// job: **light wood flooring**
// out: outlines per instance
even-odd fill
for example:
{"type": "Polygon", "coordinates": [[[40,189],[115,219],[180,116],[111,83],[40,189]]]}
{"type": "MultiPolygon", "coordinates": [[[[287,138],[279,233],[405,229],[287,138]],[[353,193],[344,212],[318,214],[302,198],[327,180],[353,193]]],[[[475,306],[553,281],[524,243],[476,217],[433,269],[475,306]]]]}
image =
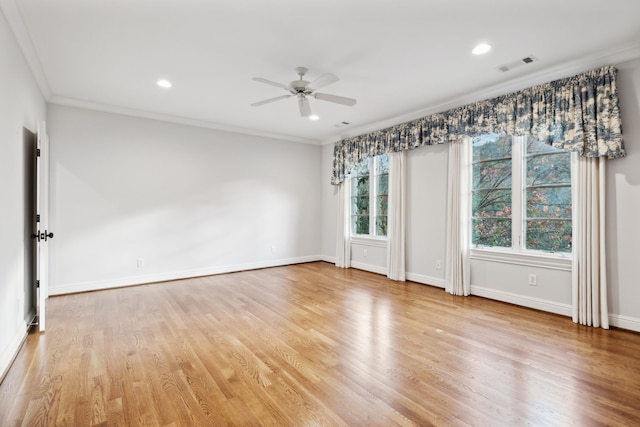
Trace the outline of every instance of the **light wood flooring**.
{"type": "Polygon", "coordinates": [[[439,288],[408,282],[393,282],[379,275],[319,262],[49,298],[47,333],[30,335],[0,388],[0,426],[207,426],[224,425],[247,426],[377,426],[412,425],[543,426],[640,425],[640,334],[617,329],[603,330],[576,325],[568,318],[476,297],[453,297],[439,288]]]}

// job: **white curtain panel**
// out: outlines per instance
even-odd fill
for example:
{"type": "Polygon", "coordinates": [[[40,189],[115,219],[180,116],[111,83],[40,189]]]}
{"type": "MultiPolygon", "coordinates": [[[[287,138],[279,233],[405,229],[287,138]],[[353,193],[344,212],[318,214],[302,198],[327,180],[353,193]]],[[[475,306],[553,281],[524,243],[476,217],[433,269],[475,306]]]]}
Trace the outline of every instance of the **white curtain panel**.
{"type": "Polygon", "coordinates": [[[446,248],[445,263],[445,290],[454,295],[466,296],[470,294],[469,241],[469,214],[470,184],[469,179],[471,138],[463,137],[449,144],[448,157],[447,204],[446,248]]]}
{"type": "Polygon", "coordinates": [[[349,232],[350,234],[349,221],[350,192],[349,189],[350,181],[348,178],[337,187],[337,195],[338,201],[337,205],[336,244],[336,259],[335,263],[336,267],[345,268],[350,268],[350,261],[351,257],[350,250],[350,243],[349,232]]]}
{"type": "Polygon", "coordinates": [[[406,200],[407,196],[406,191],[406,151],[402,151],[389,153],[388,209],[387,244],[388,271],[387,275],[391,280],[406,281],[405,258],[405,232],[406,200]]]}
{"type": "Polygon", "coordinates": [[[606,159],[602,157],[579,157],[574,154],[573,195],[573,264],[572,269],[573,321],[580,324],[608,329],[609,325],[607,299],[605,232],[605,189],[606,159]]]}

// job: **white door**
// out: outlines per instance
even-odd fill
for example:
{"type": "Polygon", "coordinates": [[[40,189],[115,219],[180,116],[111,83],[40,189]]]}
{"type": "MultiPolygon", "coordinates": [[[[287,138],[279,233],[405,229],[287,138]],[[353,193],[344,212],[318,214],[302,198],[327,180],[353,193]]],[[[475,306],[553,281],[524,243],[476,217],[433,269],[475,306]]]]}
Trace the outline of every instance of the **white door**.
{"type": "Polygon", "coordinates": [[[36,172],[36,204],[37,220],[36,228],[38,235],[36,238],[36,252],[35,258],[36,268],[36,278],[38,285],[36,299],[39,331],[45,331],[46,319],[45,312],[48,295],[48,280],[49,276],[48,272],[49,256],[48,252],[49,240],[53,238],[53,234],[49,229],[48,215],[49,207],[49,155],[49,141],[46,132],[46,123],[40,122],[37,129],[36,172]]]}

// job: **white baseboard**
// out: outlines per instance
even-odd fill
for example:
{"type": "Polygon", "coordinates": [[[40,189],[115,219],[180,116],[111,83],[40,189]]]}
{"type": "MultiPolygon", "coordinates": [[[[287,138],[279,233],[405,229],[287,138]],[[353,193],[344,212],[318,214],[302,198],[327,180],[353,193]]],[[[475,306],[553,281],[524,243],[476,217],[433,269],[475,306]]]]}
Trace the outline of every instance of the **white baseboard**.
{"type": "Polygon", "coordinates": [[[387,270],[386,266],[380,266],[353,261],[351,261],[351,267],[354,268],[371,272],[387,276],[387,270]]]}
{"type": "MultiPolygon", "coordinates": [[[[444,288],[445,286],[444,279],[407,272],[406,275],[407,280],[423,284],[444,288]]],[[[371,272],[387,276],[387,270],[386,266],[380,266],[354,261],[351,262],[351,267],[354,268],[371,272]]],[[[328,262],[335,263],[335,257],[331,257],[322,255],[322,260],[328,262]]]]}
{"type": "Polygon", "coordinates": [[[526,296],[471,285],[471,294],[495,300],[511,303],[517,305],[540,310],[571,317],[572,313],[572,307],[568,304],[564,304],[552,301],[526,296]]]}
{"type": "Polygon", "coordinates": [[[406,272],[406,279],[411,281],[436,287],[445,288],[445,284],[444,279],[413,273],[406,272]]]}
{"type": "Polygon", "coordinates": [[[336,257],[334,256],[324,255],[320,255],[320,260],[326,262],[330,263],[335,264],[336,260],[336,257]]]}
{"type": "Polygon", "coordinates": [[[95,281],[60,285],[54,287],[50,286],[49,291],[49,296],[100,290],[122,287],[190,278],[221,274],[242,271],[288,265],[311,262],[322,260],[322,257],[318,255],[308,256],[284,259],[260,261],[252,263],[213,267],[200,269],[171,272],[147,275],[120,278],[109,280],[95,281]]]}
{"type": "Polygon", "coordinates": [[[640,319],[622,315],[614,314],[609,313],[609,322],[611,326],[613,326],[637,332],[640,332],[640,319]]]}
{"type": "MultiPolygon", "coordinates": [[[[476,286],[471,286],[471,294],[474,295],[527,307],[570,317],[572,316],[572,306],[569,304],[564,304],[542,299],[514,294],[476,286]]],[[[640,319],[622,315],[609,313],[609,325],[632,331],[640,332],[640,319]]]]}
{"type": "Polygon", "coordinates": [[[3,380],[20,349],[23,343],[27,336],[27,329],[26,324],[20,326],[9,344],[0,354],[0,382],[3,380]]]}

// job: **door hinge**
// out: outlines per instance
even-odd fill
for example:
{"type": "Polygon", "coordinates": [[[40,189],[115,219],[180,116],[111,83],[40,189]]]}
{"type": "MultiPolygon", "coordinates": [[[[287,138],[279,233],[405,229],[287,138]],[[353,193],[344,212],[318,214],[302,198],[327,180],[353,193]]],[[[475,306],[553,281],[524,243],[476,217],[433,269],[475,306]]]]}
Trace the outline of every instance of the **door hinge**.
{"type": "Polygon", "coordinates": [[[36,156],[39,157],[41,156],[41,149],[38,148],[36,151],[36,156]]]}
{"type": "Polygon", "coordinates": [[[36,280],[36,288],[40,288],[40,280],[36,280]]]}
{"type": "Polygon", "coordinates": [[[36,222],[40,222],[40,214],[36,214],[36,222]]]}

